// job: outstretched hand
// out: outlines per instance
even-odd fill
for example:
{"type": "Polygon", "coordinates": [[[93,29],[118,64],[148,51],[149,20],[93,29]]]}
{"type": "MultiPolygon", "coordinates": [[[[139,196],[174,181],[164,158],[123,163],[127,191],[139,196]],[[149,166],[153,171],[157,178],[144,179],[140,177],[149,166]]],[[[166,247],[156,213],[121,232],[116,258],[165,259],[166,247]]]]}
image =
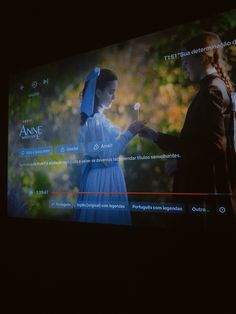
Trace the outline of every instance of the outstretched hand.
{"type": "Polygon", "coordinates": [[[158,133],[152,129],[148,127],[143,127],[142,130],[140,130],[139,134],[141,137],[149,139],[155,141],[157,139],[158,135],[158,133]]]}
{"type": "Polygon", "coordinates": [[[141,131],[144,127],[146,123],[146,121],[144,120],[137,120],[135,121],[129,125],[128,130],[134,135],[135,135],[141,131]]]}

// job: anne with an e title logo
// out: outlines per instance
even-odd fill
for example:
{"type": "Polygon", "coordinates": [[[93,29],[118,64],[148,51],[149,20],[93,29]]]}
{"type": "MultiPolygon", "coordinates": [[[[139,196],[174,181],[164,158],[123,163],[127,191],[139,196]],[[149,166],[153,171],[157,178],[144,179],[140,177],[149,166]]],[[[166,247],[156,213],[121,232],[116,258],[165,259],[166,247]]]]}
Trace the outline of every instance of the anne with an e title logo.
{"type": "Polygon", "coordinates": [[[44,126],[40,125],[33,127],[29,127],[25,125],[22,125],[22,126],[19,133],[19,137],[24,140],[29,139],[35,139],[39,140],[41,135],[43,134],[43,127],[44,126]]]}

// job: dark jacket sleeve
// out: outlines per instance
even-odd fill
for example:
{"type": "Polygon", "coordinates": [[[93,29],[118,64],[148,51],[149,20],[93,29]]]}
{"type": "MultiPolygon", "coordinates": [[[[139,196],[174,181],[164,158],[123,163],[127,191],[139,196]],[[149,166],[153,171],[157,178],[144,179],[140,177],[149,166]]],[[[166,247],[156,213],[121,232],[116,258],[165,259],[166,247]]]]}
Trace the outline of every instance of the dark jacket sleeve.
{"type": "Polygon", "coordinates": [[[178,136],[171,135],[158,132],[158,136],[156,140],[155,141],[156,144],[162,149],[170,152],[174,152],[179,153],[180,151],[180,141],[178,136]]]}
{"type": "Polygon", "coordinates": [[[225,153],[227,144],[226,139],[225,127],[224,120],[226,113],[227,108],[227,104],[224,98],[221,90],[216,86],[210,86],[206,93],[206,101],[205,105],[206,111],[206,115],[208,122],[206,127],[207,131],[206,132],[206,142],[208,149],[209,156],[214,159],[215,156],[220,155],[225,153]]]}

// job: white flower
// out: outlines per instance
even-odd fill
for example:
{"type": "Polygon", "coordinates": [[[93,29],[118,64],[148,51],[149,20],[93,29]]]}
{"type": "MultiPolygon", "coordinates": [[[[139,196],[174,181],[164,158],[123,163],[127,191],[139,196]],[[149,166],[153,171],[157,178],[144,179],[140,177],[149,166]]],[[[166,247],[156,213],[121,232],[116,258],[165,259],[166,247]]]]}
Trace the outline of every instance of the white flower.
{"type": "Polygon", "coordinates": [[[134,109],[134,110],[139,111],[141,106],[141,104],[137,102],[136,104],[135,102],[134,109]]]}

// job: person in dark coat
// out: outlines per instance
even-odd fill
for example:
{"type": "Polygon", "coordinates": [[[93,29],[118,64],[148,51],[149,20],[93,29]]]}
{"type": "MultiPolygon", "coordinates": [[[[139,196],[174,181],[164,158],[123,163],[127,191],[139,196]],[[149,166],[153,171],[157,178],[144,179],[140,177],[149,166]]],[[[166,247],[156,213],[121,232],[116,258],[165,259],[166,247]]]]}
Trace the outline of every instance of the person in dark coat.
{"type": "Polygon", "coordinates": [[[216,33],[205,32],[187,41],[184,45],[184,50],[191,51],[201,48],[201,53],[191,54],[182,58],[183,67],[192,82],[199,83],[199,90],[190,105],[187,112],[184,124],[179,136],[175,136],[158,132],[146,127],[140,133],[141,136],[151,139],[162,149],[171,152],[179,153],[181,157],[177,162],[176,168],[173,173],[174,177],[173,190],[175,197],[175,201],[182,201],[190,205],[199,204],[206,207],[211,210],[221,210],[220,208],[224,207],[229,215],[236,215],[236,159],[234,143],[234,129],[232,104],[230,93],[233,92],[233,86],[227,74],[223,61],[222,42],[216,33]]]}

